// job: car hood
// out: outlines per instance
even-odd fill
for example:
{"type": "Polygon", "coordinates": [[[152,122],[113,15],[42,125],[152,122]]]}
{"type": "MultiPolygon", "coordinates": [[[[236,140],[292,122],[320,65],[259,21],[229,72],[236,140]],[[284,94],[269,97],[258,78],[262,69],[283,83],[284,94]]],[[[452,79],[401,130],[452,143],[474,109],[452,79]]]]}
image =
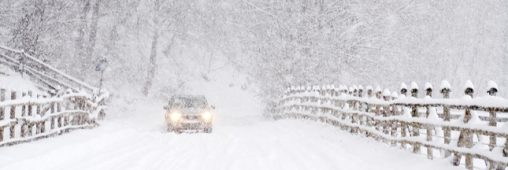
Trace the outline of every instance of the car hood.
{"type": "Polygon", "coordinates": [[[180,109],[180,112],[183,114],[200,114],[209,110],[205,109],[206,108],[182,108],[184,109],[180,109]]]}

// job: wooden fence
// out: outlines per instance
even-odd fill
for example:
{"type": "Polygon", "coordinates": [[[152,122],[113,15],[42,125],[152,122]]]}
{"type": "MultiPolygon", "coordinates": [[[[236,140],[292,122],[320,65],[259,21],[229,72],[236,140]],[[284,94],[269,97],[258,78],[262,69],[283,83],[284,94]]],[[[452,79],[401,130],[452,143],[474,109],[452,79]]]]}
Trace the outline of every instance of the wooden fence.
{"type": "Polygon", "coordinates": [[[32,56],[21,50],[17,50],[2,46],[0,46],[0,65],[4,65],[18,72],[22,75],[29,75],[32,81],[36,81],[38,85],[44,85],[45,90],[49,91],[51,90],[70,89],[82,91],[85,91],[91,94],[98,92],[98,88],[92,86],[65,73],[42,61],[32,56]]]}
{"type": "Polygon", "coordinates": [[[355,134],[361,134],[403,149],[407,149],[418,154],[425,154],[430,159],[452,157],[452,163],[456,166],[463,165],[468,169],[475,168],[505,170],[508,165],[508,125],[506,121],[508,117],[508,100],[495,96],[498,90],[494,82],[489,82],[488,94],[483,97],[473,97],[474,89],[471,82],[466,83],[463,98],[450,99],[451,88],[447,82],[443,81],[440,91],[442,98],[433,98],[433,86],[427,83],[424,90],[424,98],[418,98],[419,89],[416,83],[412,83],[409,89],[403,84],[400,90],[401,95],[379,88],[355,86],[348,88],[341,86],[337,88],[332,86],[290,87],[275,108],[273,117],[277,119],[285,118],[308,119],[322,122],[336,126],[355,134]]]}
{"type": "Polygon", "coordinates": [[[95,127],[97,124],[97,120],[104,116],[104,101],[106,96],[92,97],[86,94],[71,90],[64,91],[52,97],[39,94],[34,94],[30,91],[24,92],[9,91],[5,89],[0,89],[0,146],[10,145],[34,140],[64,133],[74,129],[95,127]]]}

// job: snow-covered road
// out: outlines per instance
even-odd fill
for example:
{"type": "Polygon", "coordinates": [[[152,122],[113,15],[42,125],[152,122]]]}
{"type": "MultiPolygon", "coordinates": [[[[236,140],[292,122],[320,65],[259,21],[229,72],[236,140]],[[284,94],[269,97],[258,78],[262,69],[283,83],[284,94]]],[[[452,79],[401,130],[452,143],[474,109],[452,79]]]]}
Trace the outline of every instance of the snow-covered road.
{"type": "Polygon", "coordinates": [[[98,128],[87,130],[79,130],[60,136],[35,142],[0,148],[0,169],[37,169],[42,170],[87,169],[102,169],[106,170],[117,169],[246,169],[336,169],[385,169],[389,170],[400,169],[447,169],[454,168],[444,161],[429,161],[423,156],[416,155],[358,136],[354,136],[329,126],[313,122],[292,120],[272,121],[263,120],[260,116],[250,115],[225,116],[219,114],[213,134],[169,134],[164,132],[161,109],[159,104],[151,104],[147,102],[150,107],[136,107],[132,110],[117,110],[113,112],[126,112],[123,117],[113,114],[98,128]]]}

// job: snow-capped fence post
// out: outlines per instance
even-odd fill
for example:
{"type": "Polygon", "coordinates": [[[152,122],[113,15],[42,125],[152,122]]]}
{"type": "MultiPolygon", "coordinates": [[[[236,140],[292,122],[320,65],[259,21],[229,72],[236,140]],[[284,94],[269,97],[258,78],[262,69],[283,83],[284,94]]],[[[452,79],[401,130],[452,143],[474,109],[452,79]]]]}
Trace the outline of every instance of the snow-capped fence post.
{"type": "MultiPolygon", "coordinates": [[[[28,116],[32,116],[32,112],[33,106],[32,104],[28,104],[27,109],[27,114],[28,116]]],[[[32,91],[28,91],[27,94],[28,97],[31,98],[33,97],[33,92],[32,91]]]]}
{"type": "MultiPolygon", "coordinates": [[[[430,83],[426,83],[425,86],[426,94],[426,98],[432,98],[433,87],[430,83]]],[[[426,141],[431,142],[432,142],[432,138],[433,128],[434,127],[428,126],[426,128],[426,141]]],[[[433,158],[433,148],[431,147],[427,147],[427,158],[432,160],[433,158]]],[[[426,118],[429,119],[431,114],[431,106],[427,105],[426,108],[426,118]]]]}
{"type": "MultiPolygon", "coordinates": [[[[0,102],[1,102],[5,101],[6,89],[0,89],[0,102]]],[[[5,111],[4,107],[0,107],[0,120],[4,120],[5,111]]]]}
{"type": "MultiPolygon", "coordinates": [[[[366,87],[367,91],[367,98],[372,98],[373,96],[373,90],[372,86],[368,86],[366,87]]],[[[371,106],[368,104],[366,104],[365,112],[369,112],[371,110],[371,106]]],[[[368,118],[367,119],[366,117],[367,121],[369,121],[368,118]]]]}
{"type": "MultiPolygon", "coordinates": [[[[355,91],[356,91],[352,85],[350,88],[349,86],[349,95],[355,97],[356,95],[355,91]]],[[[349,108],[347,109],[354,109],[354,105],[355,101],[349,100],[348,101],[348,106],[349,108]]]]}
{"type": "MultiPolygon", "coordinates": [[[[352,124],[356,124],[357,118],[357,113],[355,112],[351,114],[350,113],[351,122],[352,124]]],[[[351,102],[353,106],[352,107],[351,109],[353,110],[357,110],[359,106],[357,105],[361,104],[356,100],[355,100],[351,102]]],[[[356,85],[354,86],[353,87],[354,93],[353,93],[355,97],[358,97],[359,95],[359,91],[356,85]]],[[[356,128],[352,128],[351,131],[351,133],[356,133],[356,128]]]]}
{"type": "Polygon", "coordinates": [[[352,89],[353,91],[353,96],[358,97],[358,89],[356,85],[353,85],[352,89]]]}
{"type": "MultiPolygon", "coordinates": [[[[375,96],[378,100],[382,100],[382,91],[380,86],[376,86],[375,90],[375,96]]],[[[375,110],[374,109],[375,116],[379,116],[382,115],[381,110],[381,106],[379,104],[375,104],[373,105],[375,110]]],[[[374,126],[376,130],[378,130],[383,127],[379,127],[381,126],[381,122],[373,118],[371,118],[371,122],[372,121],[374,126]]],[[[380,140],[377,137],[375,138],[378,140],[380,140]]]]}
{"type": "MultiPolygon", "coordinates": [[[[489,108],[489,126],[497,127],[497,117],[495,108],[489,108]]],[[[488,86],[489,90],[486,92],[491,96],[496,96],[496,95],[498,91],[497,85],[495,82],[491,81],[488,82],[488,86]]],[[[497,135],[493,134],[489,136],[489,149],[492,150],[496,145],[496,136],[497,135]]]]}
{"type": "Polygon", "coordinates": [[[376,86],[375,91],[375,95],[377,99],[381,99],[382,97],[382,90],[380,86],[376,86]]]}
{"type": "MultiPolygon", "coordinates": [[[[473,148],[473,135],[471,131],[467,130],[460,130],[459,139],[457,145],[459,147],[473,148]]],[[[468,96],[473,97],[474,89],[473,85],[471,81],[467,81],[465,87],[465,95],[468,96]]],[[[471,154],[468,153],[463,155],[465,155],[465,160],[466,168],[470,170],[474,169],[473,168],[473,158],[471,154]]],[[[469,106],[467,106],[464,113],[463,122],[464,124],[468,124],[471,119],[472,119],[472,115],[471,110],[469,106]]],[[[457,166],[460,164],[461,156],[463,156],[459,153],[456,153],[453,160],[453,165],[457,166]]]]}
{"type": "MultiPolygon", "coordinates": [[[[28,127],[27,123],[23,122],[21,124],[21,137],[25,137],[27,135],[28,127]]],[[[22,111],[21,109],[21,116],[24,117],[26,116],[26,111],[27,105],[23,104],[21,107],[22,111]]],[[[24,92],[21,93],[22,97],[23,98],[27,97],[26,96],[26,93],[24,92]]]]}
{"type": "MultiPolygon", "coordinates": [[[[397,136],[398,125],[399,126],[401,125],[398,122],[394,121],[390,124],[391,131],[390,133],[393,138],[396,138],[397,136]]],[[[398,110],[398,106],[396,105],[391,105],[390,108],[391,115],[395,116],[399,115],[398,110]]],[[[391,100],[396,100],[398,97],[398,93],[394,91],[391,95],[391,100]]],[[[392,146],[396,146],[397,145],[397,141],[393,140],[392,141],[392,146]]]]}
{"type": "MultiPolygon", "coordinates": [[[[49,121],[50,126],[49,128],[50,130],[54,129],[55,125],[55,118],[53,117],[51,117],[49,121]]],[[[54,102],[51,102],[49,105],[49,114],[53,114],[55,111],[54,106],[54,102]]]]}
{"type": "MultiPolygon", "coordinates": [[[[441,92],[443,99],[447,99],[450,97],[451,87],[448,81],[444,80],[441,83],[441,92]]],[[[448,145],[451,141],[451,131],[449,128],[445,127],[443,128],[444,134],[444,144],[448,145]]],[[[450,111],[448,105],[444,105],[443,108],[443,119],[445,122],[449,122],[450,120],[450,111]]],[[[445,153],[445,157],[449,157],[451,155],[449,151],[446,150],[445,153]]]]}
{"type": "Polygon", "coordinates": [[[362,98],[363,96],[363,94],[364,90],[362,85],[359,85],[358,88],[358,97],[362,98]]]}
{"type": "MultiPolygon", "coordinates": [[[[39,121],[36,125],[36,134],[41,134],[42,132],[43,134],[42,129],[44,125],[44,121],[40,122],[39,121]]],[[[38,116],[42,116],[40,115],[41,113],[41,108],[40,104],[37,104],[36,106],[35,115],[38,116]]],[[[41,96],[37,95],[37,99],[41,98],[39,97],[41,96]]]]}
{"type": "MultiPolygon", "coordinates": [[[[401,123],[400,121],[400,129],[401,137],[404,138],[407,136],[408,129],[408,125],[407,123],[402,121],[401,123]]],[[[408,93],[407,86],[405,83],[401,83],[400,91],[401,95],[401,97],[403,97],[407,96],[407,91],[408,93]]],[[[402,141],[400,145],[401,145],[401,148],[405,149],[406,147],[406,142],[402,141]]],[[[401,112],[404,113],[405,107],[403,106],[401,106],[401,112]]]]}
{"type": "Polygon", "coordinates": [[[366,87],[367,89],[367,95],[370,99],[373,95],[373,90],[372,86],[368,86],[366,87]]]}
{"type": "MultiPolygon", "coordinates": [[[[383,117],[386,117],[391,116],[390,105],[385,105],[381,108],[383,109],[382,113],[383,117]]],[[[389,129],[391,126],[392,125],[387,122],[382,122],[382,125],[383,133],[387,135],[391,134],[389,129]]],[[[383,92],[383,100],[387,102],[389,101],[391,96],[391,92],[387,89],[386,88],[383,92]]]]}
{"type": "Polygon", "coordinates": [[[392,92],[391,96],[391,100],[396,100],[398,97],[399,96],[397,92],[395,91],[393,92],[392,92]]]}
{"type": "MultiPolygon", "coordinates": [[[[364,87],[361,85],[359,85],[358,88],[358,96],[359,98],[363,98],[364,96],[363,91],[364,93],[364,87]]],[[[364,106],[363,102],[358,101],[360,102],[358,102],[358,106],[357,110],[359,111],[362,111],[364,106]]],[[[361,119],[361,116],[357,115],[357,118],[360,119],[361,119]]],[[[361,120],[358,121],[361,123],[361,120]]]]}
{"type": "Polygon", "coordinates": [[[431,88],[433,88],[431,84],[430,83],[426,83],[425,87],[426,89],[425,88],[426,92],[426,96],[432,97],[432,95],[433,89],[431,88]]]}
{"type": "Polygon", "coordinates": [[[402,82],[400,90],[401,95],[406,96],[407,96],[408,88],[407,90],[407,86],[404,82],[403,84],[402,82]]]}
{"type": "MultiPolygon", "coordinates": [[[[12,139],[15,138],[15,130],[16,124],[11,124],[9,130],[10,134],[10,138],[12,139]]],[[[12,105],[14,106],[11,106],[10,111],[10,120],[14,120],[15,118],[15,114],[16,106],[12,105]]],[[[11,91],[11,100],[16,100],[16,91],[11,91]]]]}
{"type": "MultiPolygon", "coordinates": [[[[5,97],[6,91],[5,89],[0,89],[0,102],[1,102],[5,101],[5,97]]],[[[5,116],[5,111],[4,107],[0,107],[0,121],[3,121],[5,119],[4,114],[5,116]]],[[[0,142],[4,141],[3,140],[3,137],[4,127],[2,126],[0,126],[0,142]]]]}
{"type": "MultiPolygon", "coordinates": [[[[34,124],[33,122],[29,122],[28,125],[28,136],[30,136],[34,135],[33,130],[34,124]]],[[[27,114],[30,118],[31,117],[33,113],[32,114],[33,110],[33,103],[29,103],[27,106],[27,114]]],[[[31,100],[33,96],[33,92],[28,90],[27,95],[31,100]]]]}
{"type": "MultiPolygon", "coordinates": [[[[360,96],[358,86],[355,85],[353,86],[354,88],[355,97],[359,98],[360,96]]],[[[352,102],[355,103],[352,105],[354,105],[353,109],[355,110],[359,107],[360,103],[357,99],[356,101],[352,102]]]]}
{"type": "MultiPolygon", "coordinates": [[[[418,96],[418,85],[415,83],[417,82],[412,82],[411,85],[411,95],[413,98],[417,98],[418,96]]],[[[415,137],[421,136],[419,131],[420,129],[417,124],[415,124],[411,127],[413,128],[412,132],[412,136],[415,137]]],[[[415,118],[419,117],[418,109],[416,105],[412,105],[411,108],[411,115],[414,119],[415,118]]],[[[420,145],[417,143],[416,142],[413,146],[413,152],[416,153],[420,153],[420,145]]]]}

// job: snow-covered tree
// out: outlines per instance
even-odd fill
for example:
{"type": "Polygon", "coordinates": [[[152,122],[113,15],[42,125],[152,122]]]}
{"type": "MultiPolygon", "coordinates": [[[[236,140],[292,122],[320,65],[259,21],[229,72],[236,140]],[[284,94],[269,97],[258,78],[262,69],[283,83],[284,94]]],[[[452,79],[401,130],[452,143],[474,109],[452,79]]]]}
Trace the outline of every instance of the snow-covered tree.
{"type": "Polygon", "coordinates": [[[212,1],[200,0],[178,1],[146,0],[78,0],[74,1],[56,0],[0,0],[0,43],[23,50],[71,74],[94,84],[99,76],[93,69],[99,59],[105,58],[110,61],[110,68],[105,72],[106,86],[127,88],[147,94],[185,87],[187,82],[197,79],[209,79],[210,72],[228,65],[247,75],[254,84],[267,99],[279,95],[284,87],[293,84],[379,84],[385,87],[396,87],[402,82],[412,81],[438,83],[443,79],[449,80],[454,87],[459,87],[465,80],[472,79],[482,90],[489,79],[501,83],[500,95],[504,96],[508,94],[502,87],[508,86],[508,77],[504,76],[507,72],[508,39],[507,26],[499,23],[508,23],[508,1],[481,1],[468,0],[430,1],[396,0],[382,1],[356,0],[284,0],[280,1],[266,0],[222,0],[212,1]]]}

